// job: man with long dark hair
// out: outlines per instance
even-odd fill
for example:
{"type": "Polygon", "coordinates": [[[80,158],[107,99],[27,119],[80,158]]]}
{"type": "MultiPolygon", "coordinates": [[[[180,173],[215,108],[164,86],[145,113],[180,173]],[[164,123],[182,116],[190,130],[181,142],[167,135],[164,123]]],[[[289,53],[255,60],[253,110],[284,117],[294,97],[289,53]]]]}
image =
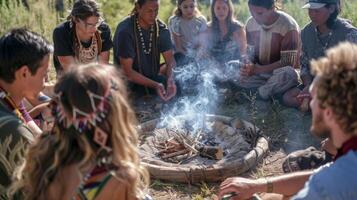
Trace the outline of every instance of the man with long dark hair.
{"type": "Polygon", "coordinates": [[[138,96],[155,93],[155,92],[164,100],[168,100],[176,95],[176,86],[174,81],[172,68],[176,65],[173,55],[173,47],[171,42],[170,33],[165,24],[157,18],[159,7],[159,0],[135,0],[135,7],[130,15],[118,24],[114,37],[114,63],[119,66],[120,65],[128,78],[130,90],[138,96]],[[165,65],[160,65],[160,55],[161,53],[165,61],[165,65]]]}
{"type": "Polygon", "coordinates": [[[337,17],[341,11],[340,2],[339,0],[310,0],[302,7],[308,10],[308,14],[311,22],[304,27],[301,32],[302,50],[300,61],[301,67],[301,73],[300,73],[302,84],[298,87],[290,90],[284,94],[283,100],[286,105],[299,108],[303,111],[308,111],[308,103],[310,98],[309,89],[311,83],[313,79],[313,76],[310,72],[310,66],[309,62],[313,59],[316,59],[325,55],[326,49],[333,47],[343,41],[347,41],[357,43],[357,30],[348,20],[339,18],[337,17]]]}

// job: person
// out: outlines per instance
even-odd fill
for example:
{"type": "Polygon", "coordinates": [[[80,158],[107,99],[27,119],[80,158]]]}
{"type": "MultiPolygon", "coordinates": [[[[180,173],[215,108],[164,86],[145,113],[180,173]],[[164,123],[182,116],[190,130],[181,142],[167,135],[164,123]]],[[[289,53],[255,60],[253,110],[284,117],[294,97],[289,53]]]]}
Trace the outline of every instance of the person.
{"type": "Polygon", "coordinates": [[[210,7],[212,19],[213,20],[209,22],[207,31],[209,35],[209,40],[207,41],[212,41],[210,48],[210,53],[218,63],[227,62],[231,60],[235,60],[240,59],[242,55],[245,55],[247,46],[245,30],[243,25],[238,21],[234,18],[234,14],[233,5],[231,0],[213,0],[210,7]]]}
{"type": "Polygon", "coordinates": [[[21,193],[24,200],[65,199],[104,199],[108,200],[113,199],[119,200],[144,199],[148,180],[148,174],[144,167],[140,165],[137,146],[138,142],[138,135],[136,131],[135,115],[127,99],[126,88],[122,80],[122,76],[116,67],[92,63],[73,67],[60,77],[55,86],[56,97],[52,102],[52,113],[55,119],[54,126],[50,132],[42,134],[34,144],[30,146],[23,165],[16,176],[17,180],[14,184],[11,191],[21,193]]]}
{"type": "Polygon", "coordinates": [[[178,66],[182,66],[187,64],[193,61],[196,56],[199,45],[199,40],[198,38],[201,33],[206,30],[207,26],[206,18],[202,15],[198,9],[197,0],[178,0],[176,10],[174,11],[174,15],[170,17],[168,25],[175,48],[175,52],[174,56],[178,66]]]}
{"type": "Polygon", "coordinates": [[[110,50],[112,46],[111,32],[109,27],[103,20],[101,16],[98,3],[94,0],[76,0],[74,3],[67,20],[56,27],[53,32],[54,56],[54,64],[57,74],[60,75],[63,71],[67,71],[73,64],[84,64],[94,62],[108,64],[110,55],[110,50]]]}
{"type": "Polygon", "coordinates": [[[176,87],[173,75],[173,69],[176,64],[173,55],[173,49],[170,37],[170,33],[165,24],[157,18],[159,7],[159,0],[135,0],[135,7],[130,15],[118,24],[114,37],[114,62],[117,66],[121,66],[129,81],[129,87],[131,92],[138,97],[149,94],[157,93],[161,99],[167,101],[176,95],[176,87]],[[160,55],[161,53],[165,61],[165,65],[160,65],[160,55]]]}
{"type": "MultiPolygon", "coordinates": [[[[338,0],[320,0],[316,1],[310,1],[302,7],[308,10],[309,16],[311,20],[309,24],[305,26],[301,33],[302,46],[301,67],[301,71],[300,75],[302,80],[302,84],[289,90],[285,93],[283,98],[286,105],[298,108],[305,113],[309,110],[308,105],[311,98],[308,89],[314,77],[310,72],[310,66],[309,61],[321,57],[325,54],[326,49],[334,46],[343,41],[347,41],[357,43],[357,29],[351,25],[349,21],[345,19],[338,18],[339,13],[341,12],[340,1],[338,0]]],[[[330,140],[326,139],[321,142],[322,151],[318,150],[313,147],[306,149],[290,153],[283,162],[283,168],[284,172],[288,172],[308,169],[317,168],[327,162],[331,161],[336,152],[332,145],[330,140]]]]}
{"type": "Polygon", "coordinates": [[[303,84],[291,89],[284,94],[284,103],[288,106],[299,108],[305,112],[308,110],[308,104],[310,97],[308,89],[313,79],[313,77],[310,72],[310,66],[309,62],[313,59],[316,59],[325,55],[325,51],[343,41],[348,41],[357,43],[357,29],[351,25],[351,23],[344,19],[338,18],[341,9],[339,0],[311,0],[302,8],[308,9],[308,14],[311,22],[304,27],[301,32],[302,50],[300,59],[301,69],[300,76],[303,84]]]}
{"type": "Polygon", "coordinates": [[[295,20],[290,15],[276,9],[277,5],[275,0],[249,0],[248,4],[251,15],[246,24],[246,28],[248,47],[248,55],[250,62],[246,62],[240,69],[240,75],[238,79],[239,86],[248,89],[257,89],[259,96],[263,99],[267,99],[274,96],[279,98],[285,91],[298,84],[298,77],[297,72],[293,69],[296,65],[299,46],[299,27],[295,20]]]}
{"type": "Polygon", "coordinates": [[[12,174],[18,162],[22,157],[25,149],[28,143],[33,142],[38,132],[35,132],[38,128],[26,111],[23,106],[22,101],[25,97],[30,97],[37,96],[39,92],[43,89],[44,79],[46,77],[49,63],[49,57],[52,50],[50,43],[41,36],[33,32],[21,28],[19,29],[14,29],[4,35],[0,39],[0,133],[0,155],[0,199],[6,198],[6,192],[11,182],[12,174]]]}
{"type": "Polygon", "coordinates": [[[315,199],[313,200],[326,199],[335,199],[344,200],[357,199],[357,195],[355,187],[357,184],[357,115],[357,101],[355,97],[357,94],[357,45],[355,44],[344,42],[327,51],[326,56],[312,61],[311,65],[313,72],[316,76],[310,87],[312,99],[310,103],[312,114],[312,119],[311,132],[318,137],[328,137],[338,150],[334,162],[326,164],[315,171],[307,171],[297,172],[275,177],[258,179],[254,180],[236,177],[226,179],[220,186],[219,198],[228,193],[237,195],[233,199],[247,199],[255,193],[262,192],[276,193],[284,195],[286,197],[294,195],[291,199],[296,200],[315,199]]]}

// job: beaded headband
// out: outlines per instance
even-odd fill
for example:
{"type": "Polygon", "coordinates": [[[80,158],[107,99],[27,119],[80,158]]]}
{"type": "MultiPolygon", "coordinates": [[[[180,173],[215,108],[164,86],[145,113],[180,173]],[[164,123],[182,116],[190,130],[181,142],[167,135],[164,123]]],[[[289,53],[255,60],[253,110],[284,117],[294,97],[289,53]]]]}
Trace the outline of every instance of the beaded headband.
{"type": "Polygon", "coordinates": [[[94,93],[88,90],[86,92],[90,100],[90,104],[92,109],[92,111],[88,113],[74,106],[73,105],[72,112],[72,116],[70,116],[66,112],[61,102],[62,92],[55,94],[58,100],[58,104],[55,108],[54,113],[59,122],[66,128],[70,128],[72,126],[79,132],[81,133],[89,128],[96,127],[98,123],[100,123],[106,118],[110,108],[110,102],[112,101],[111,90],[118,90],[116,84],[112,81],[110,81],[109,88],[103,96],[94,93]],[[99,101],[100,102],[96,105],[95,101],[99,101]]]}

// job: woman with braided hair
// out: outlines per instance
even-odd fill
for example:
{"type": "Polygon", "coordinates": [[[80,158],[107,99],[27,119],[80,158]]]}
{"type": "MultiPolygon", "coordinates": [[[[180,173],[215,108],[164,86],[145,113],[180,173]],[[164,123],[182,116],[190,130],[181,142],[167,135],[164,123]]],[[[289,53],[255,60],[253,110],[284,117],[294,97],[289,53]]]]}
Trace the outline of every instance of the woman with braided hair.
{"type": "Polygon", "coordinates": [[[85,64],[93,62],[97,62],[105,64],[109,63],[110,50],[112,47],[111,32],[109,27],[103,20],[100,13],[99,6],[95,0],[76,0],[73,5],[73,7],[66,21],[56,27],[53,33],[54,51],[54,64],[57,74],[61,74],[62,71],[67,71],[72,64],[85,64]]]}
{"type": "Polygon", "coordinates": [[[171,42],[170,33],[165,24],[157,18],[159,7],[159,0],[135,0],[135,7],[130,15],[118,24],[114,37],[114,63],[117,65],[122,67],[129,81],[130,90],[135,94],[139,96],[147,94],[157,93],[165,102],[175,96],[176,92],[176,87],[173,76],[173,68],[176,64],[173,55],[173,46],[171,42]],[[160,65],[160,55],[161,53],[165,61],[165,65],[160,65]]]}
{"type": "Polygon", "coordinates": [[[81,199],[111,200],[147,199],[144,194],[148,181],[148,173],[140,164],[137,147],[138,137],[135,126],[135,116],[127,99],[125,86],[121,79],[121,75],[114,67],[98,64],[90,64],[74,67],[61,76],[55,87],[56,98],[52,102],[52,113],[55,119],[53,127],[51,131],[40,136],[33,145],[29,147],[24,164],[17,175],[17,181],[13,186],[13,191],[22,192],[23,199],[30,200],[81,199]]]}

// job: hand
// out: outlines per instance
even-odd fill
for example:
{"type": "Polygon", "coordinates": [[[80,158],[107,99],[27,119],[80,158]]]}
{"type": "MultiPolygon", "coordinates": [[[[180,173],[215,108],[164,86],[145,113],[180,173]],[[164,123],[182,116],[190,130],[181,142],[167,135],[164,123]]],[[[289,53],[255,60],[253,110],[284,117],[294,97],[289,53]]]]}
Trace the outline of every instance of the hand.
{"type": "Polygon", "coordinates": [[[176,95],[177,89],[177,88],[173,80],[173,78],[169,78],[167,81],[166,95],[164,100],[167,101],[169,100],[176,95]]]}
{"type": "Polygon", "coordinates": [[[334,156],[337,154],[337,150],[335,146],[334,146],[332,141],[330,141],[332,140],[328,138],[324,140],[321,143],[321,148],[327,152],[334,156]]]}
{"type": "Polygon", "coordinates": [[[259,179],[255,180],[238,177],[227,178],[220,186],[220,189],[218,197],[218,200],[221,200],[224,195],[227,194],[232,193],[236,193],[236,196],[231,197],[230,199],[237,200],[241,200],[248,199],[252,197],[254,193],[259,192],[264,192],[264,187],[266,187],[266,181],[262,181],[262,179],[259,179]]]}
{"type": "Polygon", "coordinates": [[[299,102],[302,102],[304,98],[311,98],[311,96],[309,90],[309,86],[305,86],[301,92],[296,96],[298,97],[296,97],[299,102]]]}
{"type": "Polygon", "coordinates": [[[309,111],[309,105],[311,98],[311,96],[309,92],[309,86],[306,86],[297,96],[297,98],[296,96],[298,102],[300,102],[300,106],[299,108],[302,112],[306,112],[309,111]]]}
{"type": "Polygon", "coordinates": [[[244,77],[248,77],[254,75],[255,73],[255,64],[251,63],[246,63],[248,64],[244,64],[242,68],[241,66],[240,75],[244,77]]]}
{"type": "Polygon", "coordinates": [[[158,83],[155,88],[157,93],[161,99],[165,100],[166,98],[166,91],[163,85],[164,84],[158,83]]]}

